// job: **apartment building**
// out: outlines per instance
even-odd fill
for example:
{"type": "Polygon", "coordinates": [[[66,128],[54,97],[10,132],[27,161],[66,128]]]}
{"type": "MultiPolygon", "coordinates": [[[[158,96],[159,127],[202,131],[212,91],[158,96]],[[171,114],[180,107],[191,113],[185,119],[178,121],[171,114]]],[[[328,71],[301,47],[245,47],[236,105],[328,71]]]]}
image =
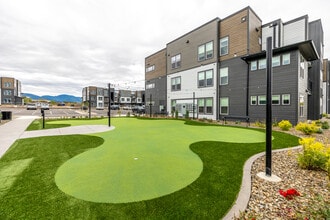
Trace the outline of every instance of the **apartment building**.
{"type": "Polygon", "coordinates": [[[0,105],[22,105],[23,103],[21,95],[21,82],[18,80],[14,78],[8,77],[0,77],[0,105]]]}
{"type": "Polygon", "coordinates": [[[145,59],[146,71],[146,97],[151,96],[154,102],[155,111],[163,109],[169,114],[173,111],[177,111],[181,117],[188,112],[190,117],[207,118],[215,120],[220,120],[225,117],[249,118],[251,121],[264,120],[266,113],[266,40],[270,35],[273,39],[273,56],[272,60],[273,76],[272,94],[273,114],[273,119],[279,121],[287,118],[294,124],[307,119],[319,119],[321,115],[329,104],[326,94],[329,90],[329,78],[323,58],[323,35],[322,24],[320,20],[309,22],[307,15],[285,22],[280,19],[263,24],[261,19],[249,6],[223,19],[216,18],[167,44],[166,48],[149,56],[145,59]],[[167,105],[160,105],[161,101],[167,105]]]}
{"type": "MultiPolygon", "coordinates": [[[[82,102],[86,104],[87,105],[89,105],[89,101],[92,108],[101,109],[108,108],[109,100],[109,89],[107,88],[98,87],[94,86],[89,86],[82,89],[82,102]]],[[[139,105],[143,105],[144,103],[144,91],[119,90],[115,90],[114,88],[110,88],[110,92],[111,104],[115,104],[123,106],[139,105]]]]}

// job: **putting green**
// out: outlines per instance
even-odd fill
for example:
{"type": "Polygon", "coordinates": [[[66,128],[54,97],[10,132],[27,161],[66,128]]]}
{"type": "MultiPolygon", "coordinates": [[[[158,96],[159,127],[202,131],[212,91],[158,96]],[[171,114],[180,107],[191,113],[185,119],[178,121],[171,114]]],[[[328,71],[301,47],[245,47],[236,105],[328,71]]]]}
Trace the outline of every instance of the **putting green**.
{"type": "Polygon", "coordinates": [[[195,126],[185,125],[183,121],[169,120],[144,120],[125,118],[112,119],[112,125],[116,127],[115,130],[94,135],[102,137],[106,141],[99,147],[85,152],[65,162],[58,170],[55,176],[55,182],[62,191],[77,198],[88,201],[107,203],[126,203],[152,199],[172,193],[185,187],[197,179],[203,170],[203,164],[199,157],[189,149],[190,144],[199,141],[216,141],[242,143],[265,142],[265,134],[255,130],[218,126],[195,126]]]}

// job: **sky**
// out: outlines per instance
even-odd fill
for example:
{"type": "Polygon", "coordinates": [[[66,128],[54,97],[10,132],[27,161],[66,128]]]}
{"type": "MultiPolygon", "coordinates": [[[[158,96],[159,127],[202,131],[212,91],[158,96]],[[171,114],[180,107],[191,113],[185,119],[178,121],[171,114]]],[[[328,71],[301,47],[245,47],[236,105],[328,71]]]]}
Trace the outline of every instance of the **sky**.
{"type": "Polygon", "coordinates": [[[89,86],[106,87],[110,82],[114,88],[123,89],[139,90],[144,89],[144,75],[145,71],[144,62],[146,57],[166,47],[166,44],[217,17],[224,18],[248,6],[259,16],[264,24],[280,18],[285,22],[307,14],[310,22],[321,18],[324,32],[324,58],[330,58],[330,0],[279,0],[275,1],[265,0],[179,0],[86,0],[0,0],[0,76],[7,77],[13,77],[21,81],[23,93],[32,93],[38,95],[53,95],[68,94],[81,97],[82,88],[89,86]]]}

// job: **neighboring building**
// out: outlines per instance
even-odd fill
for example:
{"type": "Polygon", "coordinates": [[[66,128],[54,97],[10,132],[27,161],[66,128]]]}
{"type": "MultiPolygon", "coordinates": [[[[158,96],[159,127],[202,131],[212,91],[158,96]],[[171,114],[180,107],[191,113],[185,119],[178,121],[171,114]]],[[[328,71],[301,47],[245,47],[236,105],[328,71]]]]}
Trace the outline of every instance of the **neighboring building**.
{"type": "Polygon", "coordinates": [[[323,93],[322,91],[323,99],[323,111],[321,112],[328,114],[330,113],[330,84],[329,86],[330,79],[329,81],[330,73],[330,62],[327,60],[329,59],[324,59],[323,62],[323,93]]]}
{"type": "Polygon", "coordinates": [[[322,25],[320,19],[309,23],[307,15],[284,23],[280,19],[263,25],[261,20],[249,6],[223,19],[216,18],[167,44],[165,49],[145,58],[146,72],[146,96],[151,95],[155,113],[160,107],[160,101],[166,99],[165,111],[169,114],[173,111],[178,111],[180,117],[189,112],[190,117],[207,118],[219,120],[225,117],[249,117],[251,121],[265,120],[266,98],[266,40],[269,36],[273,37],[273,57],[272,61],[273,71],[272,101],[273,105],[273,119],[277,121],[285,119],[289,120],[294,124],[309,119],[319,119],[329,103],[327,96],[329,89],[329,72],[324,72],[328,66],[323,59],[323,34],[322,25]]]}
{"type": "MultiPolygon", "coordinates": [[[[89,105],[89,101],[92,108],[101,109],[108,108],[109,100],[109,92],[108,88],[105,88],[93,86],[89,86],[82,89],[82,102],[86,104],[84,105],[89,105]]],[[[123,106],[139,105],[143,105],[144,103],[144,91],[140,91],[120,90],[115,90],[114,88],[110,88],[111,105],[116,104],[123,106]]]]}
{"type": "Polygon", "coordinates": [[[0,77],[0,105],[21,105],[23,104],[23,100],[21,96],[21,82],[18,80],[14,78],[8,77],[0,77]]]}

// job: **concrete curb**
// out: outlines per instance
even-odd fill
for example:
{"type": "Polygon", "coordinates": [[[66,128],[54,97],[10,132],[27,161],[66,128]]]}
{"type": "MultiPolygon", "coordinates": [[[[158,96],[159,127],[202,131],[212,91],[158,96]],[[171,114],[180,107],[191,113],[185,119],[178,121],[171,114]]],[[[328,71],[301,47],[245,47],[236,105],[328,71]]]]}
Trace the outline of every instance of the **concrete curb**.
{"type": "MultiPolygon", "coordinates": [[[[245,163],[243,169],[243,174],[241,187],[237,198],[233,206],[232,207],[223,218],[223,220],[231,220],[239,216],[241,212],[244,212],[248,204],[251,194],[251,170],[253,162],[259,158],[265,155],[265,151],[252,156],[245,163]]],[[[284,151],[300,149],[302,147],[300,146],[295,146],[297,147],[292,147],[283,149],[273,150],[272,153],[284,151]]]]}

